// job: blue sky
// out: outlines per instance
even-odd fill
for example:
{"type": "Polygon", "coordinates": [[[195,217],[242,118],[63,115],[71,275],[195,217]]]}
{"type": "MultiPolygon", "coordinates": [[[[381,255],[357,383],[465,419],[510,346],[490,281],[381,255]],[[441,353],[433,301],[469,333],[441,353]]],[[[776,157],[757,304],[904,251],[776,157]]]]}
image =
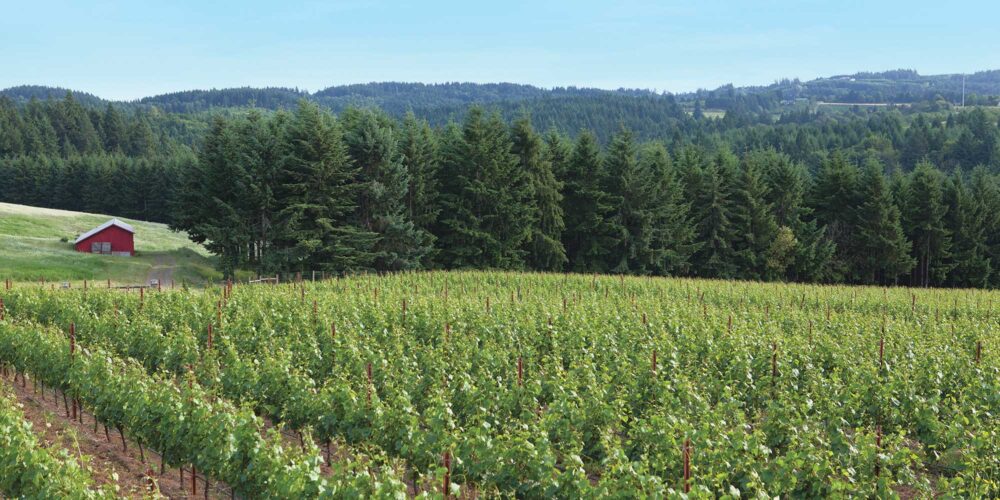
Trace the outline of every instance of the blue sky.
{"type": "Polygon", "coordinates": [[[209,0],[52,2],[0,0],[0,88],[23,84],[55,85],[86,91],[111,99],[128,99],[178,90],[240,86],[284,86],[315,90],[338,84],[389,80],[431,82],[456,81],[490,82],[506,81],[547,86],[637,87],[680,92],[726,84],[766,84],[782,77],[811,78],[861,70],[912,68],[925,74],[1000,69],[1000,1],[714,1],[454,1],[213,1],[209,0]]]}

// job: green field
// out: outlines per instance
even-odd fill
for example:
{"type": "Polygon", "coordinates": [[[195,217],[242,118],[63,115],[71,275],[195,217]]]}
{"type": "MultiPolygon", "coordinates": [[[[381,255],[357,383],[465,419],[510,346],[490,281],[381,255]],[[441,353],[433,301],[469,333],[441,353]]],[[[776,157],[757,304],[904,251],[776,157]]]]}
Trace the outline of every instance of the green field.
{"type": "Polygon", "coordinates": [[[358,496],[440,494],[444,488],[468,498],[680,498],[686,488],[690,498],[998,497],[1000,491],[1000,324],[993,311],[1000,294],[988,291],[794,285],[680,279],[483,272],[426,272],[309,282],[139,294],[113,290],[52,290],[25,282],[1,293],[9,316],[0,325],[0,360],[76,393],[101,418],[153,449],[166,450],[174,465],[191,463],[220,480],[237,482],[237,493],[282,486],[286,495],[309,498],[349,481],[358,496]],[[278,441],[259,442],[259,420],[238,431],[211,424],[215,412],[229,417],[239,406],[303,434],[304,451],[289,458],[278,441]],[[295,462],[295,467],[253,468],[257,477],[238,474],[243,442],[274,460],[295,462]],[[94,353],[74,369],[68,362],[66,331],[73,322],[79,343],[94,353]],[[186,425],[169,414],[197,416],[198,446],[173,437],[186,425]],[[148,376],[155,381],[131,392],[120,389],[148,376]],[[318,473],[330,448],[335,469],[318,473]],[[137,361],[126,370],[109,368],[127,357],[137,361]],[[444,456],[452,465],[446,482],[444,456]]]}
{"type": "Polygon", "coordinates": [[[221,274],[214,270],[210,256],[204,248],[189,241],[185,233],[173,232],[166,225],[121,218],[135,228],[136,256],[132,258],[86,254],[74,251],[73,242],[79,235],[109,220],[112,216],[74,212],[0,203],[0,279],[35,281],[42,279],[49,281],[111,280],[120,284],[144,284],[149,277],[165,276],[173,279],[178,284],[185,282],[200,283],[221,278],[221,274]]]}

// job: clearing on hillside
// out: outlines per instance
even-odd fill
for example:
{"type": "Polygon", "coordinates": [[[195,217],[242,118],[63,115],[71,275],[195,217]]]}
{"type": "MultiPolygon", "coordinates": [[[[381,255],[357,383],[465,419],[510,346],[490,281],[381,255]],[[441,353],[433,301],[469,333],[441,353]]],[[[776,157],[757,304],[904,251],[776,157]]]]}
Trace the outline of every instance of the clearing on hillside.
{"type": "Polygon", "coordinates": [[[73,242],[77,236],[108,221],[112,216],[42,208],[0,202],[0,276],[16,280],[35,281],[42,279],[49,281],[109,280],[121,284],[144,284],[150,279],[185,281],[199,283],[220,278],[220,274],[213,269],[211,255],[201,246],[190,241],[185,233],[172,231],[164,224],[127,219],[120,219],[135,227],[135,257],[125,257],[87,254],[74,251],[73,242]]]}

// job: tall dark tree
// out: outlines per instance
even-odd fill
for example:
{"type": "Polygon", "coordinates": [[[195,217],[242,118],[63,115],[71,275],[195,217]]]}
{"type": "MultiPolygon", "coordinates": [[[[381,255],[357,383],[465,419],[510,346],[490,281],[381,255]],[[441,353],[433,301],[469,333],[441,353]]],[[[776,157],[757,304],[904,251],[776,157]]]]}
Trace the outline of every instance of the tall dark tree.
{"type": "Polygon", "coordinates": [[[524,266],[524,245],[531,237],[531,230],[534,217],[530,179],[527,172],[521,169],[517,158],[512,152],[512,144],[505,125],[498,114],[487,115],[481,108],[473,107],[468,112],[460,131],[452,126],[445,134],[441,155],[441,214],[438,226],[439,258],[446,267],[474,267],[516,269],[524,266]]]}
{"type": "Polygon", "coordinates": [[[732,220],[732,192],[723,172],[733,170],[735,161],[730,154],[720,154],[712,161],[703,161],[698,153],[688,148],[680,155],[680,162],[685,175],[685,181],[689,199],[693,200],[693,218],[696,222],[696,239],[701,245],[692,258],[694,273],[699,276],[715,278],[733,278],[737,272],[733,242],[736,237],[732,220]]]}
{"type": "Polygon", "coordinates": [[[646,203],[652,215],[651,257],[650,268],[655,274],[687,274],[691,269],[690,257],[700,246],[695,240],[695,225],[690,216],[690,203],[685,200],[683,189],[679,176],[665,147],[659,142],[653,142],[640,149],[638,168],[650,182],[646,203]]]}
{"type": "Polygon", "coordinates": [[[561,193],[562,185],[555,177],[542,138],[533,130],[529,116],[523,116],[514,122],[511,131],[512,151],[518,159],[520,169],[528,173],[533,197],[532,204],[535,215],[531,229],[532,235],[526,247],[528,265],[534,269],[548,271],[559,271],[567,260],[565,251],[561,239],[565,227],[561,203],[563,198],[561,193]]]}
{"type": "Polygon", "coordinates": [[[735,182],[732,204],[732,220],[736,238],[734,249],[741,277],[751,279],[761,279],[783,275],[789,261],[787,257],[794,252],[794,241],[787,238],[777,239],[779,227],[772,212],[773,206],[768,202],[769,188],[764,178],[765,166],[758,161],[759,157],[747,155],[741,163],[735,182]],[[780,246],[771,247],[777,242],[780,246]]]}
{"type": "Polygon", "coordinates": [[[352,109],[345,112],[343,119],[346,129],[345,140],[353,165],[359,169],[358,184],[358,203],[355,215],[358,224],[363,231],[376,234],[377,238],[373,250],[374,254],[373,267],[379,271],[394,271],[418,268],[430,250],[430,242],[425,233],[416,227],[409,215],[406,204],[406,197],[409,192],[411,180],[409,172],[402,160],[397,133],[393,128],[391,119],[369,110],[352,109]]]}
{"type": "Polygon", "coordinates": [[[614,208],[613,215],[608,221],[613,232],[614,245],[610,249],[610,259],[606,264],[612,272],[646,274],[651,270],[655,257],[653,250],[654,225],[654,215],[651,208],[654,184],[650,172],[640,167],[637,155],[637,148],[632,134],[628,129],[624,129],[613,137],[604,162],[604,181],[603,190],[610,195],[610,202],[614,208]]]}
{"type": "Polygon", "coordinates": [[[221,119],[216,119],[204,142],[197,164],[186,173],[181,197],[179,198],[172,227],[186,232],[193,241],[204,244],[209,251],[219,255],[221,267],[225,276],[231,277],[246,260],[246,252],[250,242],[247,215],[241,205],[247,193],[248,176],[241,166],[241,145],[238,137],[229,124],[221,119]]]}
{"type": "MultiPolygon", "coordinates": [[[[401,161],[409,173],[409,182],[406,198],[407,215],[423,234],[423,241],[433,243],[435,238],[431,232],[440,212],[438,201],[439,185],[439,167],[437,161],[437,145],[434,133],[426,121],[418,119],[410,111],[403,120],[400,144],[401,161]]],[[[421,262],[421,266],[428,266],[433,255],[427,255],[421,262]]]]}
{"type": "Polygon", "coordinates": [[[609,272],[610,249],[616,242],[617,235],[611,222],[615,209],[610,196],[603,187],[604,170],[602,166],[601,152],[595,136],[588,131],[584,131],[579,135],[566,171],[563,204],[565,216],[566,230],[563,237],[570,269],[577,272],[609,272]]]}
{"type": "Polygon", "coordinates": [[[858,251],[857,247],[856,209],[860,204],[859,181],[859,172],[857,166],[850,162],[839,152],[836,152],[823,162],[815,178],[810,195],[810,202],[818,225],[825,227],[827,237],[835,246],[835,253],[831,262],[830,272],[834,280],[853,280],[855,276],[853,270],[857,261],[858,251]]]}
{"type": "Polygon", "coordinates": [[[276,192],[283,208],[276,214],[282,231],[275,239],[286,269],[302,271],[321,269],[338,272],[369,268],[376,257],[372,249],[378,237],[374,232],[351,223],[351,217],[356,209],[360,186],[356,181],[360,169],[352,165],[344,143],[339,123],[331,116],[321,111],[316,105],[301,101],[286,129],[276,192]]]}
{"type": "Polygon", "coordinates": [[[913,248],[916,265],[912,274],[912,285],[925,287],[942,283],[950,268],[951,237],[944,220],[948,208],[943,199],[944,176],[928,162],[919,162],[910,177],[903,212],[905,223],[913,248]]]}
{"type": "Polygon", "coordinates": [[[859,184],[859,199],[861,203],[856,211],[857,235],[856,247],[858,252],[857,266],[854,271],[862,282],[878,284],[895,284],[898,277],[909,272],[914,267],[914,260],[910,255],[911,246],[904,233],[901,225],[899,209],[895,204],[883,171],[883,165],[873,158],[867,161],[862,171],[859,184]]]}
{"type": "Polygon", "coordinates": [[[947,207],[945,225],[952,238],[952,257],[953,265],[947,277],[947,285],[959,287],[987,287],[993,271],[986,238],[987,222],[986,208],[969,192],[961,172],[956,172],[946,183],[943,198],[944,203],[947,207]]]}
{"type": "Polygon", "coordinates": [[[108,152],[116,152],[120,153],[124,151],[128,143],[128,131],[123,117],[121,113],[116,107],[109,103],[106,107],[101,120],[101,132],[104,150],[108,152]]]}

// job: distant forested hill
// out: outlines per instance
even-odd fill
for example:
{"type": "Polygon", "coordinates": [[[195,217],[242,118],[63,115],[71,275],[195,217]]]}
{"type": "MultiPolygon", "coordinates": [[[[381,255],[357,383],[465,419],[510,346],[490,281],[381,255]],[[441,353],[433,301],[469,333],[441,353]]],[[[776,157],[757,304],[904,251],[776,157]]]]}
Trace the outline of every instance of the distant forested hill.
{"type": "MultiPolygon", "coordinates": [[[[409,111],[436,127],[461,118],[473,103],[498,112],[508,121],[527,111],[535,128],[546,130],[552,128],[571,136],[586,128],[594,132],[601,143],[606,143],[617,129],[628,128],[640,138],[673,140],[684,130],[699,129],[689,118],[726,118],[707,127],[714,131],[771,123],[779,119],[811,120],[810,113],[819,103],[839,103],[920,105],[924,111],[938,111],[962,101],[962,75],[922,75],[911,69],[835,76],[807,81],[784,79],[767,86],[738,87],[727,85],[713,89],[673,95],[638,89],[608,90],[572,87],[543,88],[513,83],[445,83],[435,84],[384,82],[334,86],[314,92],[293,88],[238,88],[185,91],[114,103],[126,113],[183,115],[188,118],[173,118],[165,133],[177,133],[180,142],[189,144],[206,116],[231,113],[251,107],[264,110],[292,109],[304,98],[338,114],[351,107],[378,108],[390,116],[401,119],[409,111]]],[[[1000,69],[969,74],[965,78],[965,102],[970,105],[997,105],[1000,94],[1000,69]]],[[[21,107],[33,100],[63,99],[67,89],[38,86],[18,86],[0,92],[21,107]]],[[[110,102],[90,94],[74,91],[75,102],[87,108],[103,108],[110,102]]]]}
{"type": "MultiPolygon", "coordinates": [[[[736,87],[727,85],[711,91],[704,91],[678,96],[682,100],[708,99],[707,107],[728,108],[740,96],[767,96],[774,107],[789,100],[800,99],[827,102],[868,103],[911,103],[942,99],[951,103],[960,103],[962,98],[963,74],[921,75],[913,70],[895,70],[882,72],[861,72],[850,75],[839,75],[802,82],[797,79],[784,79],[767,86],[736,87]]],[[[997,98],[1000,94],[1000,70],[990,70],[965,75],[966,104],[997,104],[997,98]]]]}
{"type": "Polygon", "coordinates": [[[72,92],[76,101],[82,104],[90,106],[97,106],[105,104],[108,101],[89,93],[57,87],[33,85],[22,85],[13,87],[0,91],[0,96],[6,96],[16,103],[22,104],[26,104],[33,99],[41,100],[58,99],[64,98],[68,92],[72,92]]]}

